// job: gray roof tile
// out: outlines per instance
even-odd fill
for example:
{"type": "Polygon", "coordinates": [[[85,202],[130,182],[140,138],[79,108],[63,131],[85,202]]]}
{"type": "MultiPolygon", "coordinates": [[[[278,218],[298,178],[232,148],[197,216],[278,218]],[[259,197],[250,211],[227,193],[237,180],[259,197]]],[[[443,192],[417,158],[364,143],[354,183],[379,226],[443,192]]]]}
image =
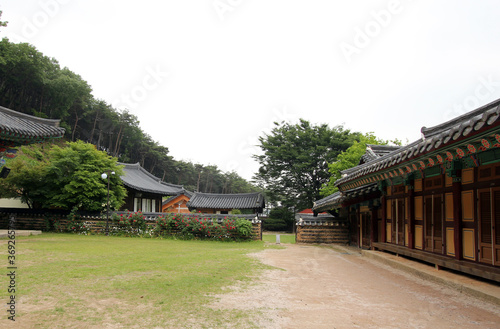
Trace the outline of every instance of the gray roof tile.
{"type": "Polygon", "coordinates": [[[195,193],[187,204],[190,209],[206,208],[211,209],[261,209],[265,207],[265,201],[261,193],[224,194],[196,193],[195,193]]]}
{"type": "Polygon", "coordinates": [[[63,136],[65,132],[64,128],[59,127],[59,120],[46,119],[40,118],[22,113],[0,106],[0,138],[7,141],[18,142],[15,144],[27,144],[36,141],[42,141],[51,138],[59,138],[63,136]]]}
{"type": "Polygon", "coordinates": [[[182,190],[182,191],[164,200],[163,200],[162,204],[164,205],[181,195],[185,195],[186,196],[190,199],[192,196],[193,194],[194,193],[186,190],[182,190]]]}
{"type": "Polygon", "coordinates": [[[313,207],[312,206],[313,211],[320,212],[336,208],[340,205],[343,199],[343,197],[341,193],[340,192],[336,192],[324,198],[315,201],[313,207]]]}
{"type": "Polygon", "coordinates": [[[166,183],[162,181],[158,178],[151,174],[141,167],[139,163],[134,164],[118,163],[119,165],[123,165],[124,175],[120,177],[122,180],[125,186],[144,192],[148,192],[153,193],[164,195],[176,195],[184,191],[183,186],[166,183]]]}

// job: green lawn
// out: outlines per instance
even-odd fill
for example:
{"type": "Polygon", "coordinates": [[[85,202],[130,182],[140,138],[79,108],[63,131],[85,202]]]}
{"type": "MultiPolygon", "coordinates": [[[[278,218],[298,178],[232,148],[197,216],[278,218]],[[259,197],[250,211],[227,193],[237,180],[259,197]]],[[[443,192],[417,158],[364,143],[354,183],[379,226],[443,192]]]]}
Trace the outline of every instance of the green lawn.
{"type": "MultiPolygon", "coordinates": [[[[224,288],[242,281],[250,284],[252,277],[265,267],[245,254],[274,246],[266,245],[261,241],[244,242],[181,241],[168,239],[151,239],[61,234],[43,234],[38,236],[20,237],[16,240],[16,301],[16,323],[28,327],[99,327],[102,323],[112,327],[169,327],[173,328],[199,326],[208,328],[232,326],[236,323],[245,328],[255,327],[252,320],[253,315],[237,311],[215,310],[206,306],[214,300],[213,294],[222,293],[224,288]]],[[[0,298],[3,302],[8,300],[6,275],[1,281],[0,298]]],[[[7,240],[1,239],[0,244],[2,258],[7,262],[7,240]]],[[[7,322],[5,312],[0,321],[0,327],[7,322]]]]}
{"type": "MultiPolygon", "coordinates": [[[[282,233],[278,233],[280,236],[280,243],[287,243],[291,244],[295,243],[295,234],[291,234],[287,233],[283,234],[282,233]]],[[[276,243],[276,233],[263,233],[263,238],[262,236],[263,241],[272,243],[276,243]]]]}

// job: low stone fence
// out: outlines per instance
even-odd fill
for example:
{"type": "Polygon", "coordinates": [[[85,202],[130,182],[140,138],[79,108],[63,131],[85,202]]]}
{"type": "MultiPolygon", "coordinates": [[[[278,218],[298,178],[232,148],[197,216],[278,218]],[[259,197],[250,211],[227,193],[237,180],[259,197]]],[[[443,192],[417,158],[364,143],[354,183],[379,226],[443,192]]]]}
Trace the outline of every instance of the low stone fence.
{"type": "Polygon", "coordinates": [[[296,243],[308,243],[312,244],[321,243],[326,243],[349,244],[349,229],[347,220],[338,218],[328,215],[319,215],[315,217],[312,215],[298,215],[296,219],[296,243]]]}

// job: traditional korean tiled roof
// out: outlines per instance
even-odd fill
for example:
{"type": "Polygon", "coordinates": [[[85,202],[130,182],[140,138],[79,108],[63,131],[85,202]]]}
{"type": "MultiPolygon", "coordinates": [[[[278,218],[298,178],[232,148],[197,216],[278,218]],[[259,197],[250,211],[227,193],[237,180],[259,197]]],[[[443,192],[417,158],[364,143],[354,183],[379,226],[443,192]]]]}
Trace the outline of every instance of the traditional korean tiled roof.
{"type": "Polygon", "coordinates": [[[193,194],[194,193],[186,190],[182,190],[182,191],[164,200],[162,203],[164,205],[175,199],[181,195],[185,195],[186,196],[190,199],[192,196],[193,194]]]}
{"type": "Polygon", "coordinates": [[[342,203],[350,199],[373,193],[378,191],[378,186],[375,182],[370,184],[366,185],[342,192],[336,192],[322,199],[315,201],[312,209],[317,212],[321,212],[342,207],[342,203]]]}
{"type": "Polygon", "coordinates": [[[46,119],[40,118],[22,113],[0,106],[0,147],[13,147],[43,141],[54,138],[61,138],[65,132],[64,128],[59,127],[59,120],[46,119]]]}
{"type": "Polygon", "coordinates": [[[184,191],[183,186],[166,183],[162,181],[141,167],[139,163],[134,164],[118,163],[119,165],[123,165],[124,175],[120,177],[125,186],[139,191],[153,193],[163,195],[176,195],[184,191]]]}
{"type": "Polygon", "coordinates": [[[312,209],[317,212],[321,212],[327,210],[333,209],[339,207],[342,202],[343,198],[342,194],[339,192],[335,192],[335,193],[314,202],[312,209]]]}
{"type": "Polygon", "coordinates": [[[401,148],[401,146],[385,145],[378,145],[368,144],[366,150],[365,154],[361,157],[359,165],[360,164],[370,162],[386,155],[401,148]]]}
{"type": "Polygon", "coordinates": [[[297,226],[304,226],[309,225],[313,226],[332,225],[335,220],[338,218],[330,214],[319,214],[315,216],[314,214],[296,214],[295,218],[297,226]]]}
{"type": "MultiPolygon", "coordinates": [[[[390,177],[406,174],[416,170],[420,170],[443,162],[443,156],[439,155],[413,165],[402,168],[403,164],[410,162],[447,147],[452,147],[462,140],[470,137],[481,132],[485,128],[492,126],[498,126],[500,122],[500,100],[495,101],[447,122],[430,128],[425,127],[421,128],[422,138],[408,145],[392,151],[379,158],[374,159],[358,166],[342,172],[343,177],[335,182],[335,186],[340,186],[350,181],[381,171],[387,171],[394,168],[394,171],[390,173],[390,177]]],[[[457,158],[463,158],[463,149],[457,149],[457,154],[452,154],[452,152],[447,152],[447,157],[448,161],[457,158]]],[[[486,136],[483,143],[488,145],[499,141],[500,135],[486,136]]],[[[470,152],[476,153],[476,146],[471,144],[470,152]]],[[[383,177],[366,180],[369,182],[383,179],[383,177]]]]}
{"type": "Polygon", "coordinates": [[[257,193],[229,194],[195,193],[187,204],[190,209],[259,209],[260,213],[265,206],[265,201],[263,195],[257,192],[257,193]]]}

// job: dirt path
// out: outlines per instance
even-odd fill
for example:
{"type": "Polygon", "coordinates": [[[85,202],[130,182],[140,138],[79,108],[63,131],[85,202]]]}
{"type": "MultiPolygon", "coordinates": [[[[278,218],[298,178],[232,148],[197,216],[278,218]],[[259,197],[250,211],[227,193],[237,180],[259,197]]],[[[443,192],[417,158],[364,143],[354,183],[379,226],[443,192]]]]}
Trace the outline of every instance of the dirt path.
{"type": "Polygon", "coordinates": [[[347,249],[297,245],[286,245],[286,249],[270,249],[251,255],[264,263],[279,268],[274,270],[268,270],[257,280],[258,284],[226,294],[218,296],[221,300],[211,307],[226,309],[246,309],[257,310],[262,314],[261,318],[256,320],[256,326],[263,328],[455,328],[500,328],[500,307],[472,298],[451,289],[427,282],[410,275],[377,263],[347,249]]]}

